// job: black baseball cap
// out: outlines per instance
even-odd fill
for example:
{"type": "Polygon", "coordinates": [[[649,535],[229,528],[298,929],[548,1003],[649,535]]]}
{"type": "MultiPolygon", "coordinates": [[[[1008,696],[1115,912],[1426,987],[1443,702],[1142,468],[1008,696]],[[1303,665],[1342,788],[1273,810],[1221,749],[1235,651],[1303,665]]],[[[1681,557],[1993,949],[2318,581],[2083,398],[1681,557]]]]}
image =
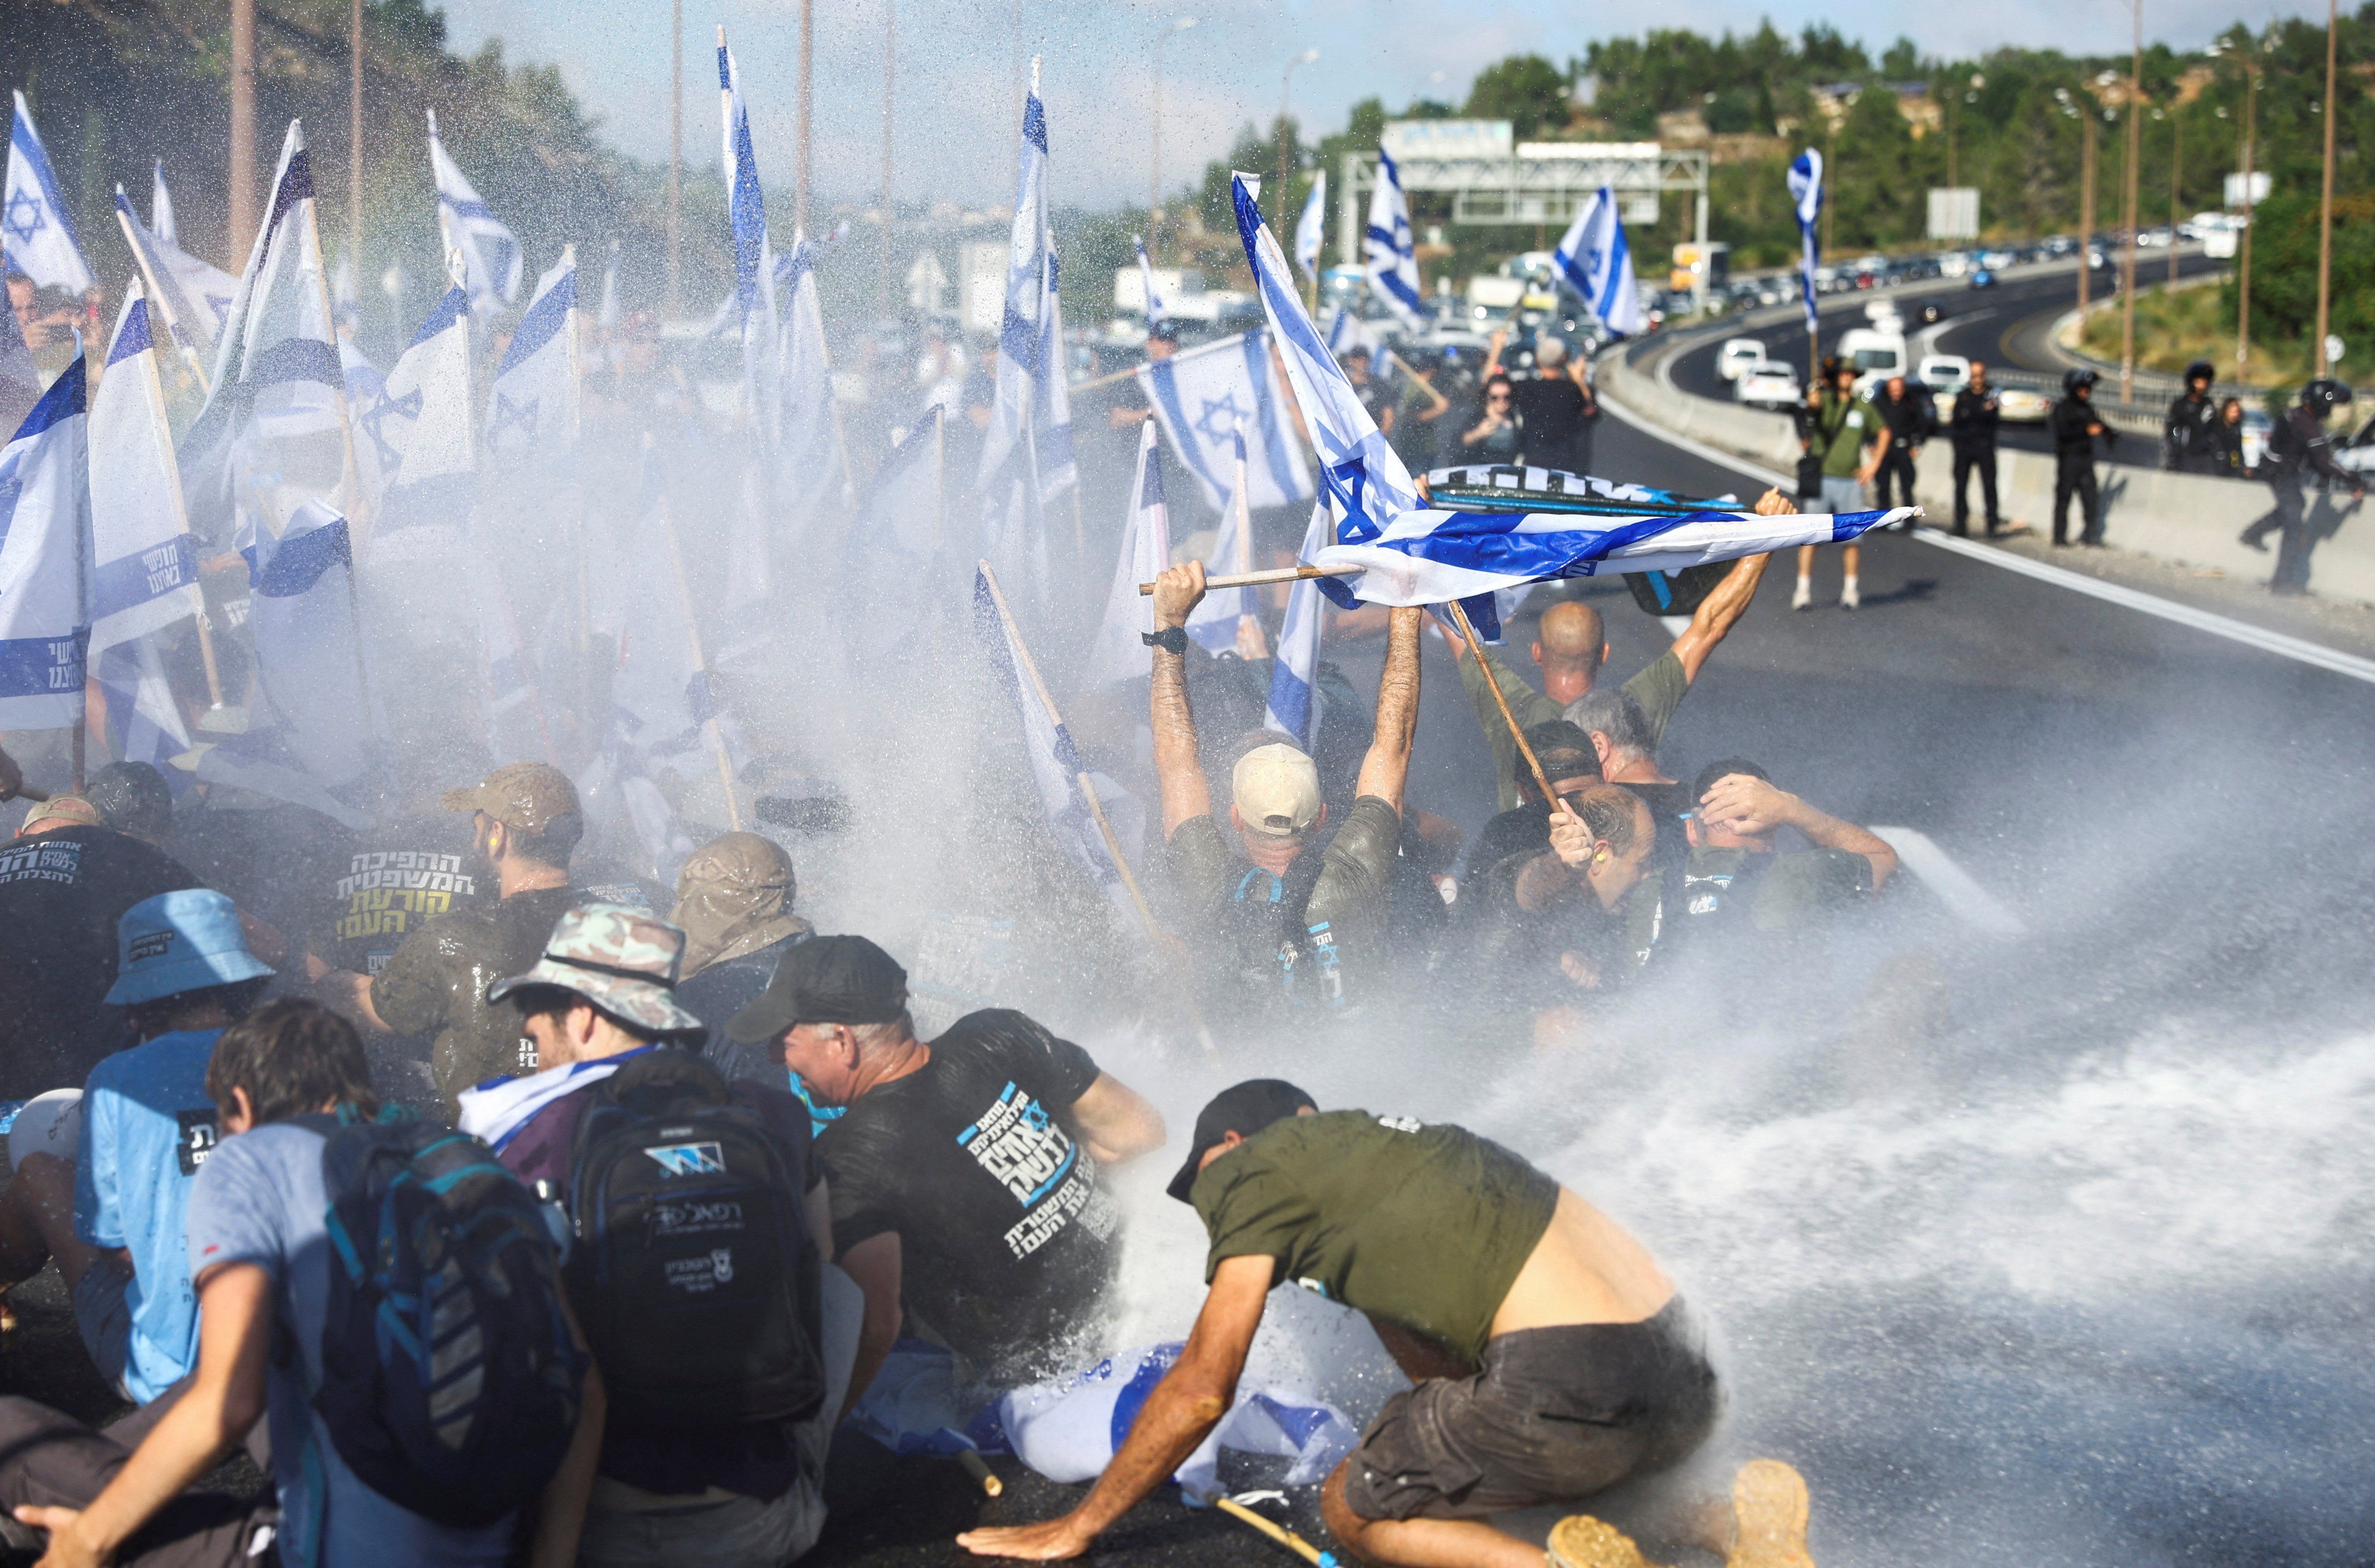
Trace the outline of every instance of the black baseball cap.
{"type": "Polygon", "coordinates": [[[1700,772],[1692,787],[1691,802],[1694,808],[1722,777],[1738,773],[1770,783],[1769,773],[1760,764],[1745,759],[1732,758],[1710,763],[1700,772]]]}
{"type": "Polygon", "coordinates": [[[907,1009],[907,973],[880,947],[859,935],[818,936],[795,946],[780,959],[765,992],[736,1014],[726,1027],[729,1039],[745,1045],[773,1041],[798,1023],[877,1023],[896,1020],[907,1009]]]}
{"type": "Polygon", "coordinates": [[[124,833],[161,839],[171,833],[173,823],[173,803],[170,788],[160,772],[148,762],[131,761],[109,763],[94,773],[81,794],[106,817],[108,825],[124,833]]]}
{"type": "Polygon", "coordinates": [[[1187,1159],[1165,1190],[1172,1197],[1188,1203],[1204,1155],[1233,1131],[1247,1138],[1277,1122],[1294,1116],[1306,1108],[1317,1109],[1313,1097],[1284,1079],[1264,1079],[1243,1081],[1215,1096],[1199,1114],[1187,1159]]]}

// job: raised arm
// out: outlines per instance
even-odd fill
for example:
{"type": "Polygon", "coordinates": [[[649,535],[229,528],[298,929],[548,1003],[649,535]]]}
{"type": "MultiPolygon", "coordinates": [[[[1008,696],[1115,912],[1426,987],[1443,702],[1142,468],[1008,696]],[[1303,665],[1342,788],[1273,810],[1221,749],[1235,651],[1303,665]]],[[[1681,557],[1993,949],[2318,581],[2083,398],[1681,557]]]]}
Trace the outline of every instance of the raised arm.
{"type": "MultiPolygon", "coordinates": [[[[1762,554],[1742,558],[1699,605],[1684,631],[1672,643],[1672,650],[1681,664],[1686,683],[1693,682],[1706,661],[1749,607],[1770,557],[1762,554]]],[[[1791,505],[1776,490],[1768,490],[1756,505],[1759,515],[1785,514],[1791,505]]]]}
{"type": "Polygon", "coordinates": [[[1383,799],[1400,812],[1417,717],[1420,689],[1419,633],[1424,612],[1417,607],[1395,607],[1389,619],[1387,655],[1379,687],[1374,738],[1365,757],[1355,785],[1355,796],[1374,796],[1383,799]]]}
{"type": "MultiPolygon", "coordinates": [[[[1179,825],[1211,810],[1210,790],[1200,761],[1187,686],[1185,654],[1158,646],[1152,649],[1150,696],[1154,764],[1162,798],[1164,833],[1166,840],[1179,825]]],[[[1194,560],[1166,569],[1158,575],[1153,596],[1157,633],[1183,627],[1205,592],[1203,562],[1194,560]]]]}
{"type": "Polygon", "coordinates": [[[957,1537],[958,1544],[979,1555],[1046,1561],[1076,1557],[1086,1551],[1099,1534],[1172,1476],[1229,1410],[1272,1282],[1276,1262],[1267,1256],[1240,1256],[1221,1262],[1180,1359],[1152,1391],[1125,1440],[1087,1497],[1069,1515],[1039,1525],[972,1530],[957,1537]]]}
{"type": "Polygon", "coordinates": [[[1871,864],[1873,892],[1879,891],[1898,865],[1896,852],[1869,830],[1826,814],[1801,799],[1749,774],[1733,773],[1719,777],[1702,798],[1698,809],[1703,819],[1743,834],[1761,835],[1782,824],[1794,827],[1819,847],[1861,855],[1871,864]]]}

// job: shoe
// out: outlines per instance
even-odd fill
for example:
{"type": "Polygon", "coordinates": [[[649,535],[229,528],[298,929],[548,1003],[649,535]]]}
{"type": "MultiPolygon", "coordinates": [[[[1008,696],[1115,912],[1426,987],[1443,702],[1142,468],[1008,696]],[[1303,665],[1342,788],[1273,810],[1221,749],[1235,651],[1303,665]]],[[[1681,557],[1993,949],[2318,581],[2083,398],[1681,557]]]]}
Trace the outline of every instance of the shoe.
{"type": "Polygon", "coordinates": [[[2263,554],[2268,553],[2267,547],[2262,539],[2248,529],[2239,536],[2239,542],[2247,548],[2263,554]]]}
{"type": "Polygon", "coordinates": [[[1811,585],[1802,581],[1795,588],[1791,602],[1791,609],[1796,610],[1803,610],[1811,607],[1811,585]]]}
{"type": "Polygon", "coordinates": [[[1809,1491],[1797,1469],[1776,1459],[1759,1459],[1742,1466],[1733,1481],[1734,1539],[1726,1558],[1726,1568],[1814,1568],[1805,1541],[1810,1512],[1809,1491]]]}
{"type": "Polygon", "coordinates": [[[1860,594],[1856,586],[1849,585],[1843,588],[1841,598],[1839,602],[1841,608],[1850,610],[1860,607],[1860,594]]]}
{"type": "Polygon", "coordinates": [[[1554,1527],[1549,1536],[1546,1553],[1549,1568],[1657,1568],[1643,1556],[1636,1542],[1613,1527],[1590,1515],[1581,1515],[1567,1516],[1554,1527]]]}

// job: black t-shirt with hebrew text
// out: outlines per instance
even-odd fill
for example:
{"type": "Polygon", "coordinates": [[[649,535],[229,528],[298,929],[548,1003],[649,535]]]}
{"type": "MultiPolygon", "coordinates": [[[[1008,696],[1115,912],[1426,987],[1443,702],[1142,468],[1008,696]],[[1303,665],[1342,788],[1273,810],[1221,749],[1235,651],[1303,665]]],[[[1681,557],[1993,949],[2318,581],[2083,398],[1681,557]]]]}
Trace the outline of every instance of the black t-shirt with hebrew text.
{"type": "Polygon", "coordinates": [[[816,1147],[831,1192],[836,1256],[878,1234],[900,1235],[904,1300],[914,1322],[993,1379],[1026,1375],[1052,1367],[1068,1331],[1093,1319],[1104,1304],[1117,1258],[1119,1211],[1071,1122],[1070,1108],[1096,1079],[1099,1068],[1086,1052],[1015,1010],[987,1009],[966,1015],[931,1043],[931,1059],[922,1069],[866,1092],[821,1135],[816,1147]]]}

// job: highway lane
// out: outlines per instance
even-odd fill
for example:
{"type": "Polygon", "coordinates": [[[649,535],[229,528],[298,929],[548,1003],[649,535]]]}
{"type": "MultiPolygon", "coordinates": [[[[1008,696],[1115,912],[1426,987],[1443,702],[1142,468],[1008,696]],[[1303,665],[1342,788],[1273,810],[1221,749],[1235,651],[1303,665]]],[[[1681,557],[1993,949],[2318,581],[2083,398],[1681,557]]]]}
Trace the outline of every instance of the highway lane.
{"type": "MultiPolygon", "coordinates": [[[[1823,297],[1818,304],[1826,353],[1842,331],[1866,324],[1864,307],[1882,300],[1895,301],[1907,320],[1908,351],[1915,361],[1928,352],[1956,354],[2021,370],[2058,373],[2060,366],[2042,351],[2043,332],[2074,305],[2075,275],[2070,266],[2021,268],[1990,289],[1932,285],[1823,297]],[[1944,319],[1925,326],[1915,318],[1920,304],[1938,304],[1944,319]]],[[[1726,337],[1754,337],[1765,345],[1767,357],[1803,367],[1806,347],[1802,314],[1784,321],[1730,332],[1714,331],[1671,359],[1668,370],[1674,386],[1696,395],[1731,400],[1733,388],[1715,373],[1716,359],[1726,337]]],[[[2044,452],[2051,446],[2041,425],[2005,425],[2002,443],[2008,448],[2044,452]]],[[[2159,450],[2152,442],[2129,438],[2119,442],[2110,460],[2156,467],[2159,450]]],[[[2155,253],[2139,259],[2139,280],[2145,287],[2166,280],[2166,255],[2155,253]]],[[[2180,256],[2180,277],[2188,278],[2220,270],[2225,265],[2196,253],[2180,256]]],[[[2097,299],[2116,296],[2117,265],[2097,274],[2097,299]]]]}

